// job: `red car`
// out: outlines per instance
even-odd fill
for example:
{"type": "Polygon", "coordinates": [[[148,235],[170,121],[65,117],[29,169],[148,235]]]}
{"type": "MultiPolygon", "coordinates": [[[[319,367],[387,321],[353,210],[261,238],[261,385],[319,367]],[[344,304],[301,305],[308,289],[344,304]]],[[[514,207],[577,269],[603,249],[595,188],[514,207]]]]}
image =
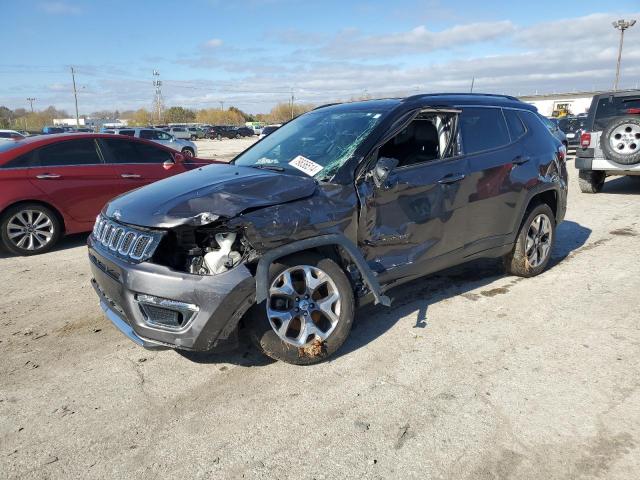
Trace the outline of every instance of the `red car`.
{"type": "Polygon", "coordinates": [[[17,141],[0,143],[0,240],[6,249],[17,255],[31,255],[44,252],[52,248],[62,235],[90,231],[97,215],[108,200],[127,191],[217,161],[190,158],[158,144],[136,138],[103,134],[78,133],[36,136],[17,141]]]}

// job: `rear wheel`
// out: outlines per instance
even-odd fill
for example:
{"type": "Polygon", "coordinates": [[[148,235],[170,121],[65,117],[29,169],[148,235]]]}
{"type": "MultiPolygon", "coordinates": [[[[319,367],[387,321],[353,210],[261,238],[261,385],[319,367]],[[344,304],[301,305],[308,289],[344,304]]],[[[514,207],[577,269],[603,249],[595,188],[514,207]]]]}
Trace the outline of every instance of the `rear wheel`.
{"type": "Polygon", "coordinates": [[[13,254],[27,256],[43,253],[50,250],[58,241],[62,232],[62,225],[56,213],[43,205],[32,203],[26,203],[9,208],[0,219],[0,237],[5,248],[13,254]]]}
{"type": "Polygon", "coordinates": [[[508,273],[519,276],[526,277],[536,276],[545,270],[549,262],[555,239],[555,229],[556,225],[554,213],[547,204],[540,204],[529,211],[520,229],[512,252],[504,258],[505,267],[508,273]]]}
{"type": "Polygon", "coordinates": [[[270,287],[267,300],[255,306],[249,316],[248,327],[249,335],[255,345],[269,357],[289,363],[303,365],[319,363],[331,355],[340,348],[350,333],[353,321],[355,304],[352,287],[344,272],[334,261],[315,254],[299,254],[287,258],[273,264],[270,269],[270,287]]]}
{"type": "Polygon", "coordinates": [[[602,190],[605,180],[606,175],[603,171],[580,170],[578,179],[579,183],[580,190],[584,193],[598,193],[602,190]]]}

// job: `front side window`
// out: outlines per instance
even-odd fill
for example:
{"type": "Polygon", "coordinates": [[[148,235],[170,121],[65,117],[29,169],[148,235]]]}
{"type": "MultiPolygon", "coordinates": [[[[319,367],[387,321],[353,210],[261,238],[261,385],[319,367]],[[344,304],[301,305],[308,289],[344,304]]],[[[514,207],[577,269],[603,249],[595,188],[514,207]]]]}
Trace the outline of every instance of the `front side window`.
{"type": "Polygon", "coordinates": [[[378,158],[392,158],[398,161],[397,168],[438,160],[456,155],[456,123],[457,115],[453,113],[439,113],[423,112],[394,137],[381,146],[378,152],[378,158]]]}
{"type": "Polygon", "coordinates": [[[337,171],[351,156],[382,118],[387,110],[375,109],[367,110],[364,104],[361,109],[347,108],[343,105],[336,107],[327,107],[307,113],[286,124],[255,145],[235,159],[235,165],[274,169],[296,174],[305,174],[318,178],[327,178],[333,176],[337,171]]]}
{"type": "Polygon", "coordinates": [[[120,130],[119,133],[120,135],[133,136],[135,135],[135,131],[133,130],[120,130]]]}
{"type": "Polygon", "coordinates": [[[510,137],[500,108],[490,108],[468,107],[463,109],[459,119],[460,129],[465,154],[471,154],[496,148],[506,145],[510,143],[510,137]]]}
{"type": "Polygon", "coordinates": [[[163,164],[166,161],[173,161],[171,153],[159,147],[140,142],[113,138],[115,139],[104,139],[102,140],[111,153],[112,162],[120,164],[147,163],[163,164]]]}
{"type": "Polygon", "coordinates": [[[37,150],[38,165],[43,166],[89,165],[99,164],[102,163],[96,149],[96,145],[93,139],[82,139],[80,140],[73,140],[65,141],[45,146],[37,150]]]}

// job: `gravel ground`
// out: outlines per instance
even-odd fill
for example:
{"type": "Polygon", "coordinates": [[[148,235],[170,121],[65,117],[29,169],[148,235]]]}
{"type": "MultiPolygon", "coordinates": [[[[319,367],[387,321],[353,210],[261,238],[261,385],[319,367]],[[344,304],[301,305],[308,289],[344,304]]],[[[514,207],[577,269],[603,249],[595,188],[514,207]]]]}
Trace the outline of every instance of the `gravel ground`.
{"type": "MultiPolygon", "coordinates": [[[[573,168],[567,219],[559,228],[552,268],[539,277],[525,280],[504,275],[495,261],[483,261],[450,270],[393,292],[393,308],[367,307],[359,311],[351,337],[334,360],[308,368],[270,362],[244,343],[238,352],[217,356],[185,356],[173,351],[148,352],[127,341],[102,315],[91,287],[83,236],[68,238],[55,252],[31,258],[0,257],[0,478],[213,478],[284,479],[386,478],[515,479],[640,479],[640,258],[637,254],[640,231],[640,183],[625,177],[608,181],[602,194],[591,196],[579,193],[573,168]]],[[[230,141],[213,142],[210,152],[217,157],[230,141]]]]}
{"type": "Polygon", "coordinates": [[[246,149],[258,140],[258,136],[235,139],[210,140],[208,139],[197,140],[196,143],[198,150],[198,157],[202,158],[223,160],[228,161],[232,159],[240,152],[246,149]]]}

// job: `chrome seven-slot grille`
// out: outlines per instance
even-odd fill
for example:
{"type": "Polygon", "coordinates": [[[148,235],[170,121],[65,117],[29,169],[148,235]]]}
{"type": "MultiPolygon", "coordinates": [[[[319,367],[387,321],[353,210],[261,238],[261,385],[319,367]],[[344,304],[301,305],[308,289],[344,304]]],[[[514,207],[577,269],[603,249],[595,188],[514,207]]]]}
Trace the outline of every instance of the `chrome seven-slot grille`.
{"type": "Polygon", "coordinates": [[[102,215],[98,215],[92,234],[96,242],[115,254],[127,260],[132,260],[136,262],[144,261],[152,256],[162,236],[162,232],[155,232],[138,229],[117,223],[108,219],[102,215]]]}

